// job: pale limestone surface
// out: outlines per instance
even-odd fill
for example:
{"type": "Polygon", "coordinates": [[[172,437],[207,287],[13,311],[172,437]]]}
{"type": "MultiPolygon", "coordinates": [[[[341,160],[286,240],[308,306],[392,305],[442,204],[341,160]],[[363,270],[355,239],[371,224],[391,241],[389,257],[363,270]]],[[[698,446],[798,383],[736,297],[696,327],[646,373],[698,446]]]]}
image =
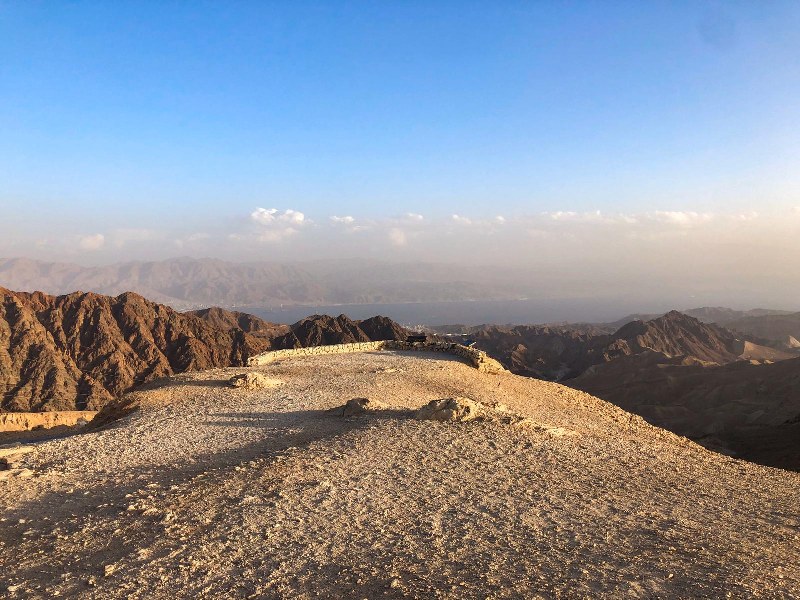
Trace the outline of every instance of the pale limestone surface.
{"type": "Polygon", "coordinates": [[[22,463],[34,476],[0,482],[0,570],[8,598],[72,597],[106,599],[261,598],[715,598],[788,598],[800,596],[800,474],[762,467],[715,454],[588,395],[562,386],[511,375],[489,375],[441,353],[387,351],[294,358],[251,370],[286,382],[280,388],[243,392],[228,387],[227,380],[242,369],[218,370],[178,377],[127,397],[123,407],[133,411],[108,429],[36,445],[22,463]],[[416,420],[412,413],[432,400],[464,397],[513,419],[484,419],[463,423],[416,420]],[[385,408],[345,418],[330,411],[357,397],[381,403],[385,408]]]}

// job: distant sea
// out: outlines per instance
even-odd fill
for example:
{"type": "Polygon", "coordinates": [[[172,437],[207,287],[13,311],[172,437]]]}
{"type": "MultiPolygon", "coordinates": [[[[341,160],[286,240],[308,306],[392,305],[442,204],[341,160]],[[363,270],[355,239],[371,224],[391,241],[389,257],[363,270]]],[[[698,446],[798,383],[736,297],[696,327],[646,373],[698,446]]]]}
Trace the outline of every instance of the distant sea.
{"type": "Polygon", "coordinates": [[[378,315],[389,317],[404,325],[439,325],[522,324],[564,322],[607,322],[614,321],[628,314],[642,310],[641,305],[584,299],[527,299],[523,300],[508,300],[367,304],[358,304],[315,306],[249,307],[240,309],[272,322],[290,324],[312,314],[326,314],[334,316],[344,314],[353,319],[359,320],[378,315]]]}

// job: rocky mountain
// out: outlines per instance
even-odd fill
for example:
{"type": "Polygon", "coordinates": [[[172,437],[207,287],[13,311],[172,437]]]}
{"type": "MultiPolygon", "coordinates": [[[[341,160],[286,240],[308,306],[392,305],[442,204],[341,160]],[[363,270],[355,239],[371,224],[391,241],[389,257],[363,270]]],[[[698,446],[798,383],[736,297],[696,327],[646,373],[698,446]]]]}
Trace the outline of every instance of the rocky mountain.
{"type": "Polygon", "coordinates": [[[62,296],[13,292],[0,287],[0,388],[3,394],[0,409],[10,411],[96,409],[139,384],[179,372],[245,364],[248,357],[272,348],[296,347],[311,344],[393,339],[404,335],[404,330],[388,319],[379,317],[356,323],[344,317],[315,316],[289,327],[271,324],[252,316],[215,309],[183,314],[133,293],[125,293],[115,297],[79,292],[62,296]]]}
{"type": "Polygon", "coordinates": [[[360,321],[354,321],[344,315],[333,317],[325,315],[315,315],[306,318],[292,325],[289,332],[274,340],[276,347],[289,348],[372,341],[376,340],[405,339],[408,331],[390,319],[380,316],[360,321]]]}
{"type": "Polygon", "coordinates": [[[127,291],[133,291],[153,300],[181,310],[209,306],[226,306],[329,305],[334,304],[463,300],[516,298],[520,293],[519,286],[512,286],[507,282],[525,280],[502,269],[487,270],[476,267],[432,263],[424,264],[390,263],[366,260],[281,263],[267,262],[235,263],[214,259],[175,258],[161,261],[135,262],[89,267],[66,263],[51,263],[22,258],[0,259],[0,284],[10,289],[37,290],[52,294],[63,294],[78,289],[114,296],[127,291]]]}
{"type": "Polygon", "coordinates": [[[247,313],[226,310],[218,307],[213,307],[184,313],[189,315],[196,316],[215,328],[225,330],[239,330],[257,337],[267,338],[271,340],[286,334],[292,330],[289,325],[271,323],[247,313]]]}
{"type": "Polygon", "coordinates": [[[671,311],[663,316],[647,321],[633,321],[623,326],[611,336],[611,340],[603,350],[603,356],[606,361],[611,360],[619,356],[637,354],[647,351],[660,352],[668,356],[686,356],[705,362],[724,364],[738,360],[744,348],[744,344],[729,331],[713,324],[704,323],[697,319],[677,311],[671,311]]]}
{"type": "Polygon", "coordinates": [[[546,379],[562,381],[578,376],[591,366],[624,357],[649,352],[656,352],[668,357],[680,357],[702,364],[725,364],[741,360],[781,360],[794,357],[792,353],[776,350],[738,337],[729,330],[710,323],[706,323],[677,311],[671,311],[665,315],[647,321],[635,320],[624,325],[613,334],[602,333],[602,329],[572,328],[568,326],[523,326],[511,327],[483,326],[469,329],[467,336],[476,342],[477,346],[502,362],[510,370],[516,373],[546,379]]]}
{"type": "MultiPolygon", "coordinates": [[[[726,307],[700,307],[698,308],[684,309],[680,311],[705,323],[714,323],[721,326],[727,327],[730,323],[739,319],[772,315],[792,314],[791,312],[772,309],[759,308],[747,310],[737,310],[726,307]]],[[[635,313],[627,316],[605,325],[615,330],[632,321],[637,320],[648,321],[663,316],[663,313],[635,313]]]]}

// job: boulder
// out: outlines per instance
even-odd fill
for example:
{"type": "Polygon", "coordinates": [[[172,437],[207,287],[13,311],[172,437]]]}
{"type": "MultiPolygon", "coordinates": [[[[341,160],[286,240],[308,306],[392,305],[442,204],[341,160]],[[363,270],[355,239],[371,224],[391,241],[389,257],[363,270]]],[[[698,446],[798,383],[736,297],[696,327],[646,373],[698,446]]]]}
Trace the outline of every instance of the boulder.
{"type": "Polygon", "coordinates": [[[332,409],[332,412],[343,417],[349,417],[362,415],[371,413],[377,410],[385,408],[382,404],[372,401],[367,398],[355,398],[348,400],[345,405],[332,409]]]}
{"type": "Polygon", "coordinates": [[[488,412],[485,406],[480,403],[467,398],[459,397],[441,399],[433,400],[418,410],[415,414],[415,418],[422,420],[430,420],[446,422],[467,422],[486,417],[488,412]]]}
{"type": "Polygon", "coordinates": [[[263,374],[255,372],[251,372],[234,376],[229,381],[229,386],[236,388],[250,390],[270,389],[282,385],[283,381],[276,379],[269,378],[263,374]]]}

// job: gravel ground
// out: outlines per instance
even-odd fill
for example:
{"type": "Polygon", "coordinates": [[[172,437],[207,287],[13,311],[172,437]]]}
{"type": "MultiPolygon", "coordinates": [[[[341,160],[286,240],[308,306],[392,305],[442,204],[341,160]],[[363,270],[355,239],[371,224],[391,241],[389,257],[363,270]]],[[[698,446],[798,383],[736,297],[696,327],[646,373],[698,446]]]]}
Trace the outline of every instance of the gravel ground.
{"type": "Polygon", "coordinates": [[[35,476],[0,482],[0,587],[8,597],[165,598],[597,598],[800,597],[800,474],[746,463],[711,452],[592,397],[566,387],[507,374],[489,376],[441,355],[384,352],[303,358],[251,369],[285,383],[267,390],[247,391],[225,387],[228,378],[249,369],[216,370],[174,378],[125,398],[137,410],[103,430],[40,443],[24,462],[35,476]],[[464,423],[418,421],[410,413],[432,399],[465,396],[491,407],[501,404],[529,421],[524,428],[493,420],[464,423]],[[328,411],[355,397],[366,397],[387,407],[375,413],[346,419],[328,411]]]}

